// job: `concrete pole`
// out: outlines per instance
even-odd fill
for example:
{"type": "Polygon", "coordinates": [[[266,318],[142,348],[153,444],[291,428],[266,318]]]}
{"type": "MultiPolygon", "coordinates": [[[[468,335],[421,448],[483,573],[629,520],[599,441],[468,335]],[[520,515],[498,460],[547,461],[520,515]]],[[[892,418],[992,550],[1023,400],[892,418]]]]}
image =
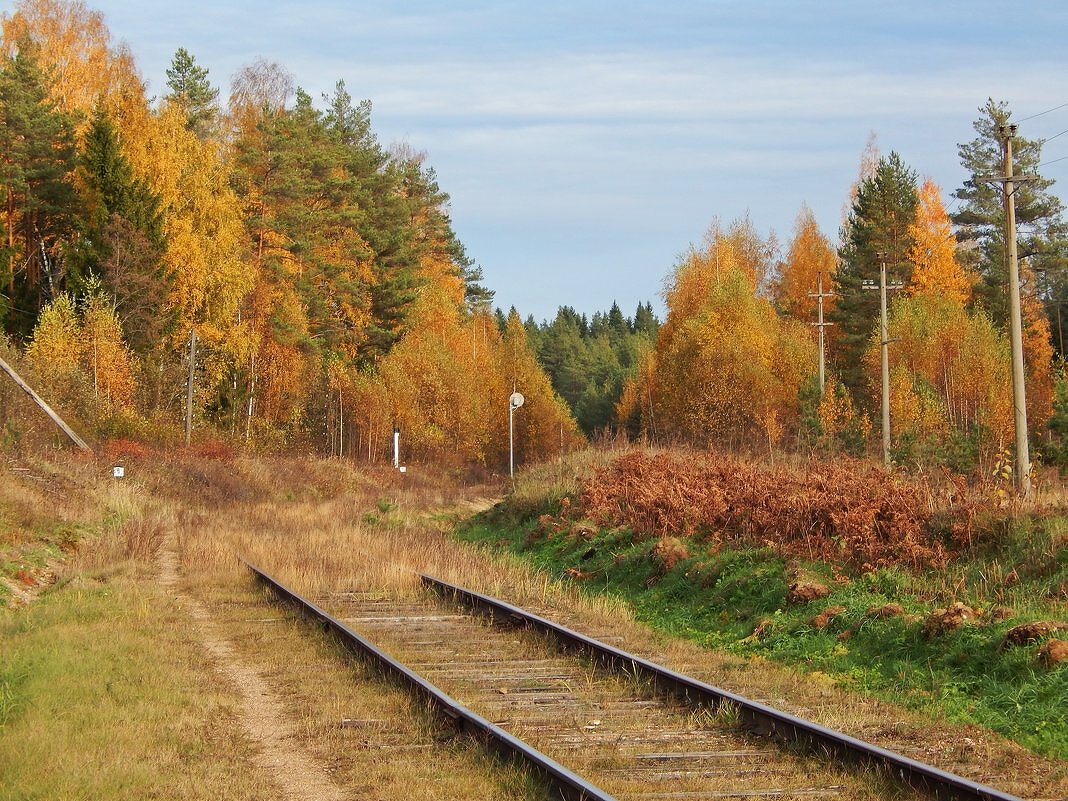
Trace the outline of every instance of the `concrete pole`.
{"type": "Polygon", "coordinates": [[[882,438],[884,465],[889,467],[891,463],[890,452],[890,413],[888,348],[889,342],[887,316],[887,286],[885,257],[880,257],[880,316],[881,350],[882,406],[882,438]]]}
{"type": "Polygon", "coordinates": [[[822,282],[822,270],[818,274],[817,285],[818,307],[818,345],[819,349],[818,362],[818,375],[819,387],[821,398],[824,392],[825,384],[825,350],[824,317],[823,300],[824,296],[822,282]]]}
{"type": "Polygon", "coordinates": [[[509,465],[510,479],[514,479],[514,414],[515,408],[510,399],[509,404],[509,465]]]}
{"type": "Polygon", "coordinates": [[[1014,200],[1012,139],[1018,127],[1014,124],[1000,127],[1004,145],[1004,166],[1005,170],[1004,197],[1006,216],[1006,231],[1010,310],[1010,330],[1016,454],[1016,487],[1025,498],[1031,494],[1031,476],[1026,409],[1025,377],[1023,352],[1022,321],[1014,200]]]}
{"type": "Polygon", "coordinates": [[[399,454],[400,428],[395,426],[393,434],[393,465],[394,469],[399,469],[400,465],[399,454]]]}

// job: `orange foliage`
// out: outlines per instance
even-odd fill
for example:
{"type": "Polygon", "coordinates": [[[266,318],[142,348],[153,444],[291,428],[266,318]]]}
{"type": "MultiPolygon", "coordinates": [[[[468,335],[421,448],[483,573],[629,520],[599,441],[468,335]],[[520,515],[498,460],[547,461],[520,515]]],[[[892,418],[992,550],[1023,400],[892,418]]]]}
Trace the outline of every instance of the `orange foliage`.
{"type": "Polygon", "coordinates": [[[656,350],[629,385],[620,411],[630,416],[640,406],[642,430],[703,445],[723,441],[773,444],[797,425],[800,386],[814,370],[816,355],[807,326],[779,318],[769,302],[757,294],[758,271],[754,271],[752,257],[740,258],[737,238],[713,235],[705,252],[694,251],[676,270],[667,293],[668,316],[658,335],[656,350]]]}
{"type": "MultiPolygon", "coordinates": [[[[1011,432],[1012,418],[1008,346],[1005,336],[996,330],[987,315],[980,310],[969,312],[958,298],[932,290],[896,299],[890,310],[888,329],[891,340],[891,416],[894,435],[910,433],[919,440],[937,440],[951,429],[980,432],[985,446],[995,446],[1011,432]]],[[[864,354],[874,393],[878,393],[880,351],[877,334],[864,354]]]]}
{"type": "Polygon", "coordinates": [[[1023,344],[1026,373],[1028,429],[1033,433],[1046,431],[1053,409],[1054,380],[1052,369],[1053,350],[1050,324],[1041,299],[1037,294],[1037,282],[1027,260],[1022,260],[1020,264],[1022,321],[1023,325],[1023,344]]]}
{"type": "Polygon", "coordinates": [[[514,414],[516,464],[542,459],[579,446],[582,440],[570,412],[554,392],[529,347],[522,325],[516,316],[502,337],[492,316],[484,311],[466,317],[455,303],[456,297],[448,282],[424,285],[407,333],[378,364],[376,373],[366,372],[354,376],[351,398],[345,402],[356,411],[354,449],[372,459],[389,451],[385,443],[395,424],[401,429],[404,458],[429,459],[446,464],[475,463],[500,467],[508,461],[508,398],[515,387],[525,395],[525,404],[514,414]]]}
{"type": "Polygon", "coordinates": [[[910,293],[937,292],[963,304],[969,303],[975,280],[956,259],[956,239],[942,201],[940,188],[928,177],[919,190],[916,220],[910,224],[908,232],[914,241],[905,256],[914,264],[910,288],[910,293]]]}
{"type": "Polygon", "coordinates": [[[134,357],[123,341],[123,332],[115,311],[108,299],[100,291],[91,294],[85,306],[82,325],[84,348],[82,360],[88,375],[92,378],[95,396],[108,408],[115,406],[123,408],[131,405],[136,387],[134,375],[134,357]]]}
{"type": "MultiPolygon", "coordinates": [[[[818,274],[822,273],[824,292],[829,291],[832,285],[831,278],[837,266],[836,254],[830,242],[821,232],[811,210],[804,204],[798,214],[795,230],[776,290],[776,300],[779,306],[787,315],[806,323],[814,322],[816,316],[817,298],[808,295],[817,291],[818,274]]],[[[825,314],[830,305],[825,301],[825,314]]]]}

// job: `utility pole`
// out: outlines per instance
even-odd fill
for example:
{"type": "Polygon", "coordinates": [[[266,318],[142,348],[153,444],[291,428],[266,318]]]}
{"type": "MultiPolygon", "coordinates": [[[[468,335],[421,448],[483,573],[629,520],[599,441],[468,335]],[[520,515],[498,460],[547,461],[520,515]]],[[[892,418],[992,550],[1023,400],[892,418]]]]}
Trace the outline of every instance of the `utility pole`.
{"type": "MultiPolygon", "coordinates": [[[[880,278],[878,288],[880,292],[880,330],[881,352],[882,420],[882,445],[884,464],[887,468],[891,465],[890,450],[891,439],[890,428],[889,370],[888,347],[890,343],[888,332],[887,311],[887,290],[897,290],[902,288],[902,284],[898,282],[888,285],[886,273],[885,252],[879,252],[880,264],[880,278]]],[[[865,280],[863,284],[864,289],[871,290],[876,288],[873,281],[865,280]]]]}
{"type": "Polygon", "coordinates": [[[42,398],[21,377],[15,370],[2,359],[0,359],[0,368],[9,375],[12,379],[38,406],[71,440],[77,446],[83,450],[91,452],[90,448],[42,398]]]}
{"type": "Polygon", "coordinates": [[[1035,180],[1035,176],[1014,176],[1012,142],[1017,130],[1017,124],[999,125],[999,133],[1003,142],[1004,176],[976,176],[975,181],[1002,184],[1006,222],[1006,252],[1009,287],[1010,335],[1016,456],[1015,482],[1018,492],[1026,498],[1031,492],[1031,469],[1027,425],[1024,359],[1023,354],[1021,302],[1015,219],[1014,185],[1035,180]]]}
{"type": "Polygon", "coordinates": [[[196,349],[196,334],[195,329],[190,329],[189,358],[189,366],[187,382],[185,423],[185,442],[188,447],[191,440],[194,380],[196,349]]]}
{"type": "Polygon", "coordinates": [[[824,392],[825,384],[825,334],[824,329],[835,323],[824,322],[824,311],[823,298],[828,297],[833,297],[833,292],[823,293],[822,271],[818,271],[817,280],[817,293],[808,293],[808,297],[814,297],[818,299],[818,322],[812,324],[818,328],[818,344],[819,348],[818,365],[818,379],[821,398],[824,392]]]}

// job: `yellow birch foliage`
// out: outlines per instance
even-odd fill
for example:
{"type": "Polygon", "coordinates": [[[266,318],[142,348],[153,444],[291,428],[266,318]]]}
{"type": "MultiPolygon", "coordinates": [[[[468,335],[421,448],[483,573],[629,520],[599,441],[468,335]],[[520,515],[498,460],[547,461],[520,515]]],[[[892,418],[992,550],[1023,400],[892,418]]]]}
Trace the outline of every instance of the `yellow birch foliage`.
{"type": "Polygon", "coordinates": [[[642,431],[651,432],[654,412],[658,434],[699,444],[754,444],[777,440],[796,428],[799,411],[799,390],[804,380],[814,371],[816,355],[807,326],[778,317],[769,301],[757,294],[760,274],[738,255],[737,242],[730,237],[711,237],[705,252],[694,251],[676,269],[666,296],[669,315],[660,330],[653,359],[643,368],[648,386],[640,386],[641,372],[628,389],[627,404],[620,411],[627,412],[637,404],[642,411],[642,431]]]}
{"type": "Polygon", "coordinates": [[[240,302],[251,291],[255,278],[255,271],[240,258],[243,227],[240,202],[230,187],[228,167],[221,161],[215,144],[201,141],[187,126],[185,113],[177,104],[169,103],[149,119],[140,136],[130,138],[127,147],[135,172],[146,180],[161,199],[164,212],[167,247],[162,260],[175,279],[170,304],[179,314],[178,337],[184,337],[189,328],[196,327],[199,335],[209,343],[222,342],[227,329],[235,323],[240,302]]]}
{"type": "MultiPolygon", "coordinates": [[[[1011,433],[1012,415],[1008,344],[1005,336],[994,327],[989,317],[981,310],[969,311],[959,297],[929,290],[896,299],[891,308],[888,323],[891,365],[891,413],[894,436],[909,434],[918,442],[937,443],[952,429],[964,432],[978,432],[980,447],[993,447],[1011,433]]],[[[873,334],[865,359],[873,395],[878,395],[881,356],[878,334],[873,334]]]]}
{"type": "Polygon", "coordinates": [[[507,461],[508,431],[508,398],[514,386],[525,395],[526,403],[516,414],[516,457],[522,463],[554,456],[563,448],[570,449],[582,441],[577,426],[563,402],[558,398],[526,342],[525,332],[516,315],[504,337],[498,331],[496,322],[487,311],[465,316],[456,302],[455,287],[447,281],[423,285],[407,333],[379,363],[377,373],[362,373],[354,379],[350,404],[355,410],[357,429],[354,447],[373,459],[395,423],[401,430],[405,458],[428,459],[444,464],[478,463],[501,468],[507,461]]]}
{"type": "Polygon", "coordinates": [[[82,357],[83,368],[92,381],[95,395],[105,408],[128,408],[132,403],[136,389],[135,372],[135,358],[123,341],[123,332],[114,308],[106,295],[99,291],[91,294],[85,304],[82,322],[82,330],[84,346],[82,357]]]}
{"type": "Polygon", "coordinates": [[[143,124],[148,114],[143,82],[126,43],[115,44],[100,12],[89,9],[81,0],[21,0],[11,15],[2,19],[2,35],[5,52],[10,52],[21,37],[27,36],[40,46],[39,58],[52,74],[51,96],[65,112],[80,112],[81,132],[91,123],[91,112],[101,100],[110,114],[124,130],[133,130],[143,124]]]}
{"type": "MultiPolygon", "coordinates": [[[[805,323],[812,323],[816,317],[817,299],[808,295],[816,292],[818,275],[822,272],[824,292],[832,288],[832,277],[837,265],[836,253],[829,240],[822,234],[811,210],[807,205],[803,205],[796,220],[794,233],[776,290],[776,302],[788,316],[805,323]]],[[[825,302],[825,313],[830,307],[829,303],[825,302]]]]}
{"type": "Polygon", "coordinates": [[[44,380],[51,382],[68,380],[81,372],[81,363],[84,343],[76,306],[69,295],[62,294],[42,309],[33,332],[32,340],[26,349],[26,361],[44,380]]]}
{"type": "Polygon", "coordinates": [[[855,430],[863,441],[867,441],[871,432],[871,423],[869,418],[858,413],[849,392],[832,376],[827,379],[824,392],[817,408],[817,414],[823,439],[823,446],[831,450],[836,449],[848,431],[855,430]]]}
{"type": "Polygon", "coordinates": [[[135,359],[124,343],[121,325],[109,300],[101,291],[90,292],[81,315],[70,295],[62,294],[43,309],[35,327],[32,340],[26,350],[26,360],[44,382],[60,393],[70,396],[85,390],[100,403],[102,409],[125,408],[131,404],[136,389],[135,374],[135,359]]]}
{"type": "Polygon", "coordinates": [[[527,339],[526,332],[517,314],[513,312],[509,315],[497,358],[500,382],[490,401],[493,418],[499,421],[495,427],[495,440],[502,444],[501,453],[507,453],[508,398],[514,388],[524,395],[525,403],[514,415],[515,435],[515,457],[518,464],[526,464],[567,452],[583,439],[566,404],[553,390],[548,376],[541,367],[527,339]]]}
{"type": "Polygon", "coordinates": [[[909,291],[913,294],[928,292],[940,293],[962,304],[966,304],[970,301],[975,280],[956,259],[956,241],[951,224],[941,199],[941,190],[935,182],[928,177],[920,188],[915,220],[910,224],[908,231],[914,242],[905,256],[914,264],[909,291]]]}

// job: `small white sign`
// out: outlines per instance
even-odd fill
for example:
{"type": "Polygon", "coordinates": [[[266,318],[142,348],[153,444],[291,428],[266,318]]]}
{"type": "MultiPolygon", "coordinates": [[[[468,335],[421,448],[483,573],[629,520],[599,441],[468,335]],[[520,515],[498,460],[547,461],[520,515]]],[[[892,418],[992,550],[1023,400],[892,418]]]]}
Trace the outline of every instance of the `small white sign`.
{"type": "Polygon", "coordinates": [[[403,466],[399,466],[399,472],[402,473],[406,473],[407,467],[402,465],[403,466]]]}
{"type": "Polygon", "coordinates": [[[514,392],[510,397],[510,404],[512,409],[517,409],[523,405],[525,400],[523,395],[518,392],[514,392]]]}
{"type": "Polygon", "coordinates": [[[125,470],[123,466],[113,466],[113,478],[123,478],[125,474],[125,470]]]}

